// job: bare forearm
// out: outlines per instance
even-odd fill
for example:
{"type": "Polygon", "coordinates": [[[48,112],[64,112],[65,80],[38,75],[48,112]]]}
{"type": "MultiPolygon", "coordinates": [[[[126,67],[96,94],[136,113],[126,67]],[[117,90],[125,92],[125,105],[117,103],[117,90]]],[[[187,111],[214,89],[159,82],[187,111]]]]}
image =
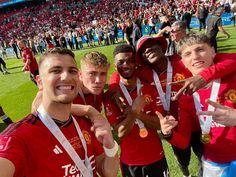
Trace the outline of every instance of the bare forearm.
{"type": "Polygon", "coordinates": [[[119,158],[117,153],[115,156],[116,157],[109,157],[105,155],[104,160],[102,167],[102,177],[116,177],[118,172],[119,166],[119,158]]]}
{"type": "Polygon", "coordinates": [[[77,116],[87,116],[92,122],[96,117],[100,117],[100,112],[99,112],[93,107],[89,105],[76,104],[72,104],[71,109],[71,113],[77,116]]]}
{"type": "Polygon", "coordinates": [[[135,119],[132,114],[128,114],[128,115],[122,122],[115,126],[115,128],[118,134],[118,137],[121,138],[125,137],[126,135],[130,133],[134,125],[135,119]]]}
{"type": "Polygon", "coordinates": [[[141,112],[138,116],[138,117],[145,125],[147,127],[155,129],[160,129],[160,122],[158,117],[157,116],[153,116],[145,114],[146,113],[141,112]]]}
{"type": "Polygon", "coordinates": [[[15,168],[13,163],[7,159],[3,158],[0,157],[0,176],[3,177],[12,177],[14,176],[15,168]]]}

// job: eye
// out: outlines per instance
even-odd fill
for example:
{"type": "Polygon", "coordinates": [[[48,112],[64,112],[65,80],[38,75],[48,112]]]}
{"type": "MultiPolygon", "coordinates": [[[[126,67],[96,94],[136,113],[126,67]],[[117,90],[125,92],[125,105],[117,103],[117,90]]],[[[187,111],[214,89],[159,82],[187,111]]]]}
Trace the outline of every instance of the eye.
{"type": "Polygon", "coordinates": [[[87,74],[91,77],[95,76],[97,74],[94,72],[90,72],[87,74]]]}
{"type": "Polygon", "coordinates": [[[78,70],[76,69],[71,69],[69,72],[72,74],[78,74],[78,70]]]}
{"type": "Polygon", "coordinates": [[[198,48],[197,51],[199,52],[204,51],[204,48],[198,48]]]}
{"type": "Polygon", "coordinates": [[[189,52],[185,53],[181,56],[184,58],[184,57],[188,57],[192,54],[189,52]]]}
{"type": "Polygon", "coordinates": [[[62,71],[59,69],[52,69],[50,72],[51,73],[58,74],[62,71]]]}
{"type": "Polygon", "coordinates": [[[117,65],[121,65],[125,63],[124,62],[123,60],[119,60],[117,63],[117,65]]]}

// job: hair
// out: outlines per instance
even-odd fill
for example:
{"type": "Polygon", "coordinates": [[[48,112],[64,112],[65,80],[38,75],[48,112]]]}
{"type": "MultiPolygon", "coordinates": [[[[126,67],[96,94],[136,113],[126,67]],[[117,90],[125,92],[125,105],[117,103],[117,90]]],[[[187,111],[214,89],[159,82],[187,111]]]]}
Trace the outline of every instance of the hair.
{"type": "Polygon", "coordinates": [[[132,20],[129,16],[125,21],[126,22],[132,22],[132,20]]]}
{"type": "Polygon", "coordinates": [[[210,46],[211,46],[210,40],[208,36],[202,33],[190,32],[177,43],[177,51],[179,55],[181,55],[182,51],[184,47],[184,46],[188,45],[189,47],[189,45],[200,44],[204,43],[210,46]]]}
{"type": "Polygon", "coordinates": [[[96,51],[91,51],[93,52],[89,52],[85,54],[84,55],[80,60],[80,66],[82,66],[84,64],[88,63],[96,67],[96,68],[105,67],[109,67],[110,65],[110,64],[107,58],[104,54],[101,53],[96,51]]]}
{"type": "Polygon", "coordinates": [[[113,57],[115,58],[116,55],[120,53],[130,53],[130,52],[134,55],[135,55],[135,51],[133,47],[131,45],[125,44],[120,45],[116,46],[113,52],[113,57]]]}
{"type": "Polygon", "coordinates": [[[24,43],[22,44],[27,45],[27,40],[26,39],[22,39],[17,42],[19,43],[24,43]]]}
{"type": "Polygon", "coordinates": [[[186,30],[186,23],[183,21],[176,21],[170,26],[174,27],[178,27],[177,28],[182,30],[186,30]]]}
{"type": "Polygon", "coordinates": [[[39,67],[41,66],[45,59],[46,58],[50,55],[58,55],[56,54],[65,55],[70,55],[74,60],[76,62],[74,53],[70,50],[65,48],[61,48],[57,47],[58,48],[52,48],[48,50],[42,54],[39,60],[39,67]]]}

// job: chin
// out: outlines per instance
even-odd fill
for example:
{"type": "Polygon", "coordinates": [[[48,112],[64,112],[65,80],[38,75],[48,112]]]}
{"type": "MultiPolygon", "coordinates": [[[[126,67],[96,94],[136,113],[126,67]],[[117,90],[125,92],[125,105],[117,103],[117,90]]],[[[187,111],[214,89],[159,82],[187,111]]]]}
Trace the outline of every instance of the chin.
{"type": "Polygon", "coordinates": [[[76,96],[63,96],[59,97],[57,101],[60,103],[64,104],[68,104],[72,103],[76,96]]]}
{"type": "Polygon", "coordinates": [[[93,90],[90,92],[94,95],[98,95],[103,91],[101,90],[93,90]]]}

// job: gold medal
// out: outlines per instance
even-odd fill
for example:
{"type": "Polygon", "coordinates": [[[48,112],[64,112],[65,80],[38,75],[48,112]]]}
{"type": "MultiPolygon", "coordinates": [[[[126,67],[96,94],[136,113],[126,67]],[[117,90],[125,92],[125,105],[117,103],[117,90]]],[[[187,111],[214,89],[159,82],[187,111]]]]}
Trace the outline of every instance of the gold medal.
{"type": "Polygon", "coordinates": [[[145,128],[140,128],[139,130],[139,134],[141,138],[143,138],[147,137],[148,133],[147,129],[144,127],[145,128]]]}
{"type": "Polygon", "coordinates": [[[203,144],[206,144],[210,143],[211,139],[211,136],[208,134],[201,134],[201,138],[200,139],[203,144]]]}

